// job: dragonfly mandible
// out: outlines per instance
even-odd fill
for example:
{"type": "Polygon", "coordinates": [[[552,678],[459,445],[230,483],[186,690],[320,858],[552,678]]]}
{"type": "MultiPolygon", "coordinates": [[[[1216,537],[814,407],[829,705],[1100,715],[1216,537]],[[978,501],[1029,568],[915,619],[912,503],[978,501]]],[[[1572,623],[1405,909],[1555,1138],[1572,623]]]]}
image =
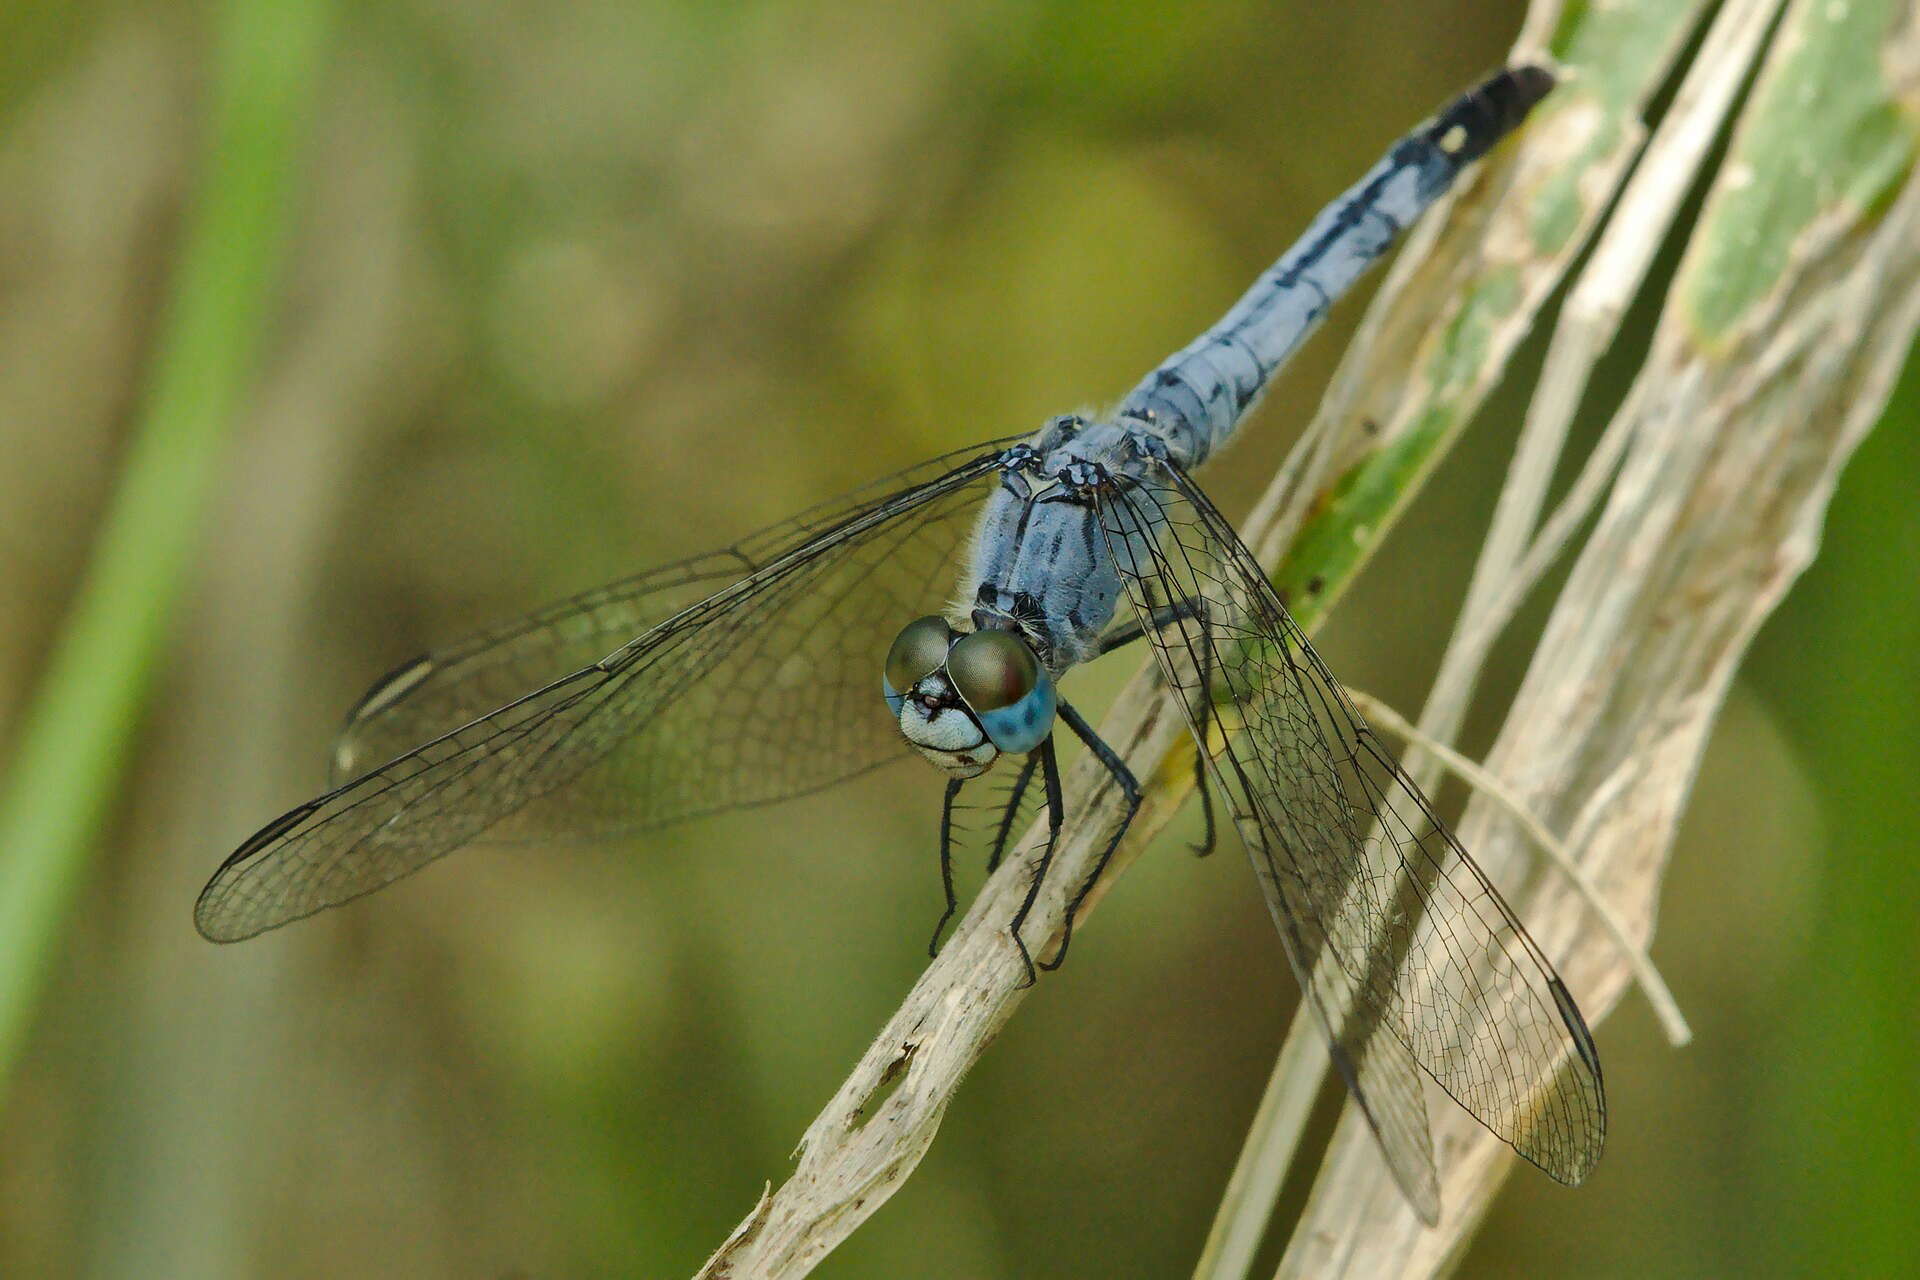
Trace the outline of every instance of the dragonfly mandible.
{"type": "MultiPolygon", "coordinates": [[[[240,940],[367,894],[482,836],[621,832],[812,792],[917,750],[947,775],[946,819],[967,782],[1017,755],[1010,816],[1038,778],[1053,832],[1064,818],[1055,736],[1064,726],[1107,768],[1133,814],[1141,797],[1135,774],[1060,692],[1072,668],[1136,641],[1148,643],[1191,722],[1211,843],[1214,796],[1232,818],[1329,1051],[1415,1208],[1432,1221],[1439,1199],[1421,1072],[1551,1177],[1577,1184],[1599,1158],[1606,1121],[1600,1066],[1587,1024],[1543,952],[1358,715],[1233,529],[1190,476],[1230,435],[1332,305],[1463,170],[1521,122],[1554,83],[1544,68],[1502,70],[1397,142],[1213,326],[1143,379],[1109,416],[1058,416],[1036,433],[939,457],[709,554],[590,591],[405,664],[375,685],[350,715],[334,755],[335,789],[269,823],[223,863],[197,900],[195,925],[210,940],[240,940]]],[[[1035,964],[1021,933],[1054,851],[1047,840],[1007,932],[1032,978],[1035,964]]],[[[1070,904],[1050,969],[1063,961],[1075,914],[1126,829],[1122,822],[1070,904]]],[[[942,821],[943,926],[955,908],[942,821]]]]}

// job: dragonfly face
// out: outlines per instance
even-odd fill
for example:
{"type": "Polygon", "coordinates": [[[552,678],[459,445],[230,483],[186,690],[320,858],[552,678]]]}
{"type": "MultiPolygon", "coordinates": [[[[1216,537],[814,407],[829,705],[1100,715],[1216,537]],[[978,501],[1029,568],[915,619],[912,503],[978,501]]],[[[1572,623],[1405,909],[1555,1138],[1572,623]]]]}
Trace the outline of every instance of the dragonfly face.
{"type": "Polygon", "coordinates": [[[974,778],[988,770],[1002,752],[1023,753],[1035,749],[1050,733],[1058,703],[1051,678],[1026,641],[1013,632],[994,628],[958,633],[940,616],[926,616],[908,624],[893,643],[883,671],[883,694],[906,739],[938,768],[957,779],[974,778]]]}

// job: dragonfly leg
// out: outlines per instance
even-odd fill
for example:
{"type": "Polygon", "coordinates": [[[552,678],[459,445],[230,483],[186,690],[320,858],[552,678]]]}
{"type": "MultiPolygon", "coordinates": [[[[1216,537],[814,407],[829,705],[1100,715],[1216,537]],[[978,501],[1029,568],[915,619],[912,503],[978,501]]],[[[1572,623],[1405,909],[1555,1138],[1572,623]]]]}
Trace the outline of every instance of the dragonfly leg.
{"type": "MultiPolygon", "coordinates": [[[[1205,620],[1206,604],[1202,600],[1190,598],[1153,611],[1150,627],[1156,632],[1180,621],[1191,618],[1205,620]]],[[[1140,640],[1148,629],[1137,622],[1116,628],[1100,638],[1095,658],[1140,640]]]]}
{"type": "Polygon", "coordinates": [[[1034,904],[1051,862],[1064,818],[1064,800],[1053,739],[1050,734],[1034,752],[1039,758],[1046,791],[1049,825],[1048,837],[1023,901],[1009,925],[1009,932],[1018,950],[1026,971],[1022,987],[1032,986],[1036,978],[1034,962],[1021,934],[1021,930],[1034,904]]]}
{"type": "MultiPolygon", "coordinates": [[[[1204,827],[1202,840],[1191,848],[1196,856],[1203,857],[1211,853],[1216,845],[1216,825],[1209,784],[1206,744],[1209,733],[1212,704],[1210,693],[1212,649],[1210,638],[1210,621],[1204,600],[1190,598],[1154,611],[1150,629],[1157,631],[1186,619],[1198,620],[1203,630],[1203,642],[1200,648],[1200,687],[1202,691],[1203,718],[1196,730],[1195,786],[1202,803],[1204,827]]],[[[1114,630],[1101,638],[1097,657],[1143,638],[1148,629],[1137,622],[1114,630]]]]}
{"type": "Polygon", "coordinates": [[[1196,856],[1205,857],[1214,850],[1216,839],[1215,819],[1208,779],[1208,769],[1211,752],[1210,737],[1213,712],[1212,679],[1213,650],[1210,617],[1202,607],[1197,614],[1202,630],[1198,670],[1201,714],[1193,736],[1196,748],[1195,761],[1195,785],[1202,802],[1204,826],[1202,841],[1191,848],[1196,856]]]}
{"type": "Polygon", "coordinates": [[[1214,851],[1216,844],[1216,827],[1208,775],[1208,760],[1203,742],[1206,730],[1203,724],[1201,738],[1196,739],[1195,776],[1195,787],[1201,799],[1204,827],[1202,838],[1199,842],[1189,846],[1195,857],[1206,857],[1214,851]]]}
{"type": "Polygon", "coordinates": [[[954,805],[965,779],[953,778],[948,781],[944,798],[940,839],[940,867],[945,900],[944,910],[936,925],[929,943],[928,952],[930,958],[938,955],[941,934],[957,910],[957,899],[954,887],[951,850],[952,817],[954,805]]]}
{"type": "Polygon", "coordinates": [[[1030,752],[1011,789],[997,829],[995,840],[985,869],[990,876],[1000,864],[1027,791],[1040,762],[1038,752],[1030,752]]]}
{"type": "Polygon", "coordinates": [[[1060,945],[1052,958],[1041,962],[1040,967],[1049,970],[1058,969],[1063,963],[1070,943],[1074,921],[1087,896],[1098,882],[1117,846],[1131,824],[1141,802],[1141,793],[1136,779],[1124,762],[1071,705],[1063,701],[1058,704],[1058,714],[1109,772],[1122,791],[1126,801],[1126,813],[1099,856],[1092,871],[1076,892],[1064,915],[1060,945]]]}

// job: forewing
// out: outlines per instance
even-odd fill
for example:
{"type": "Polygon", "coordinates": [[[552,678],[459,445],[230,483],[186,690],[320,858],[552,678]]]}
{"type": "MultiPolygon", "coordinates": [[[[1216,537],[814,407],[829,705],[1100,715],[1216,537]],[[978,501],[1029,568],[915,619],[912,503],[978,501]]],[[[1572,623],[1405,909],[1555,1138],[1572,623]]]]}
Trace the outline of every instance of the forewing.
{"type": "Polygon", "coordinates": [[[1514,1150],[1563,1183],[1579,1183],[1599,1158],[1606,1112],[1599,1065],[1589,1031],[1562,982],[1513,913],[1350,704],[1233,530],[1183,472],[1162,466],[1151,481],[1123,486],[1101,506],[1110,549],[1166,674],[1195,726],[1211,722],[1211,774],[1232,812],[1303,990],[1328,1029],[1333,1058],[1377,1132],[1398,1180],[1424,1214],[1434,1177],[1416,1064],[1514,1150]],[[1184,601],[1201,607],[1168,623],[1168,606],[1184,601]]]}
{"type": "Polygon", "coordinates": [[[594,664],[654,626],[723,587],[751,575],[775,558],[758,552],[755,543],[778,534],[800,543],[789,523],[740,544],[638,575],[573,597],[409,661],[378,681],[350,712],[332,753],[332,782],[336,786],[556,680],[594,664]]]}
{"type": "Polygon", "coordinates": [[[1013,442],[1010,438],[939,457],[762,529],[734,544],[587,591],[415,658],[378,680],[349,713],[332,756],[333,784],[339,784],[605,658],[687,607],[794,554],[843,522],[1013,442]]]}
{"type": "Polygon", "coordinates": [[[906,753],[881,695],[881,672],[891,636],[907,620],[943,607],[999,450],[943,457],[691,565],[736,561],[743,576],[575,670],[520,687],[511,681],[592,649],[627,617],[642,617],[656,595],[646,584],[695,582],[684,573],[634,579],[416,663],[377,686],[356,715],[350,742],[397,740],[403,726],[439,734],[270,824],[229,858],[199,897],[195,923],[217,941],[244,938],[380,888],[481,835],[601,835],[784,798],[824,787],[906,753]],[[506,692],[511,700],[470,718],[470,703],[506,692]]]}

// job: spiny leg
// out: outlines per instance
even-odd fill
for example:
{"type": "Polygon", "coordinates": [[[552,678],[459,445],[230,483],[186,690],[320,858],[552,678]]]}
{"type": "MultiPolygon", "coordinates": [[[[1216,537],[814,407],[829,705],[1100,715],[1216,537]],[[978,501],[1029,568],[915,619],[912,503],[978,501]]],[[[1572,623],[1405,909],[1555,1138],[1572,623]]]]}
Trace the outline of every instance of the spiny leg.
{"type": "MultiPolygon", "coordinates": [[[[1187,618],[1205,618],[1206,601],[1187,599],[1153,611],[1150,626],[1156,632],[1187,618]]],[[[1102,656],[1119,648],[1137,641],[1145,635],[1147,628],[1136,622],[1113,629],[1099,639],[1095,657],[1102,656]]]]}
{"type": "Polygon", "coordinates": [[[944,798],[940,837],[940,867],[945,900],[945,906],[930,939],[928,953],[930,957],[937,957],[942,932],[957,910],[957,899],[954,886],[951,851],[952,820],[954,805],[965,779],[951,778],[948,782],[944,798]]]}
{"type": "Polygon", "coordinates": [[[1195,762],[1195,788],[1201,799],[1204,829],[1202,839],[1189,847],[1195,857],[1207,857],[1214,851],[1216,840],[1216,827],[1209,783],[1207,750],[1203,739],[1196,743],[1197,750],[1195,762]]]}
{"type": "MultiPolygon", "coordinates": [[[[1209,785],[1207,747],[1212,709],[1210,690],[1212,654],[1209,617],[1205,601],[1191,598],[1154,611],[1150,626],[1156,632],[1187,619],[1198,620],[1203,632],[1199,677],[1202,694],[1202,718],[1196,730],[1195,786],[1202,803],[1204,828],[1202,841],[1191,847],[1196,856],[1205,857],[1213,851],[1216,841],[1216,826],[1209,785]]],[[[1148,629],[1137,622],[1116,629],[1101,638],[1096,656],[1100,656],[1143,638],[1148,629]]]]}
{"type": "Polygon", "coordinates": [[[1202,630],[1202,639],[1198,669],[1201,713],[1193,734],[1196,748],[1195,763],[1195,785],[1202,802],[1204,827],[1202,841],[1192,848],[1196,856],[1205,857],[1214,850],[1216,838],[1215,819],[1208,779],[1208,768],[1211,751],[1210,736],[1214,707],[1211,684],[1214,654],[1212,644],[1210,616],[1202,607],[1196,615],[1202,630]]]}
{"type": "Polygon", "coordinates": [[[1090,874],[1074,895],[1064,914],[1060,944],[1052,959],[1041,962],[1040,967],[1052,971],[1063,963],[1070,943],[1074,921],[1081,906],[1099,880],[1116,848],[1130,826],[1141,804],[1141,793],[1136,779],[1124,762],[1071,705],[1062,700],[1058,705],[1058,714],[1109,772],[1122,791],[1126,801],[1126,812],[1097,860],[1090,874]]]}
{"type": "Polygon", "coordinates": [[[1009,931],[1027,971],[1021,987],[1032,986],[1036,979],[1035,964],[1021,934],[1021,930],[1030,913],[1053,857],[1058,837],[1064,821],[1064,800],[1053,738],[1051,734],[1037,747],[1046,792],[1049,828],[1047,840],[1023,901],[1010,923],[1009,931]]]}
{"type": "Polygon", "coordinates": [[[1014,825],[1020,812],[1027,789],[1040,763],[1038,752],[1030,752],[1011,788],[997,829],[996,836],[986,866],[986,872],[990,875],[997,869],[1001,862],[1014,825]]]}

